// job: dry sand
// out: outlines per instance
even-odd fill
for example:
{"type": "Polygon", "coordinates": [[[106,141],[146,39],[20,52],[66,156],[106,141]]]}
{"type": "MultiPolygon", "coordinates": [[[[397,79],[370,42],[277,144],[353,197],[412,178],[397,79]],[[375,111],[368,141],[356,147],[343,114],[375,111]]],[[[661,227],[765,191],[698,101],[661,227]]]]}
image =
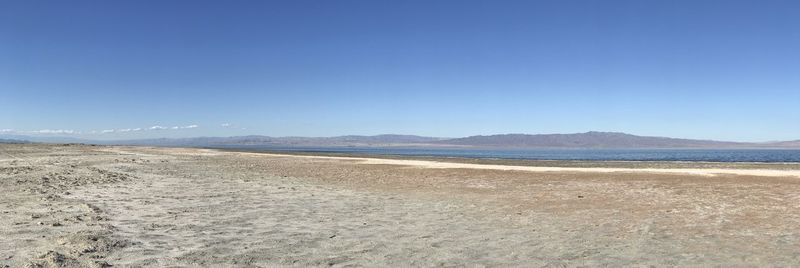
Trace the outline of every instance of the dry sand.
{"type": "Polygon", "coordinates": [[[800,180],[796,169],[712,169],[694,168],[666,169],[528,167],[411,160],[296,156],[166,148],[39,145],[0,145],[0,266],[21,267],[180,267],[369,266],[536,267],[619,266],[742,267],[763,266],[790,267],[800,265],[800,180]]]}

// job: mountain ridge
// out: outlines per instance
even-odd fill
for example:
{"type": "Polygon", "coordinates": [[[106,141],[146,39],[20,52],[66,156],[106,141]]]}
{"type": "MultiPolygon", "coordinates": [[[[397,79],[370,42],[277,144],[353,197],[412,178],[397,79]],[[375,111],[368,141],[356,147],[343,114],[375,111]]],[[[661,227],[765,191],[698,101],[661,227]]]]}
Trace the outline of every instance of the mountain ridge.
{"type": "Polygon", "coordinates": [[[103,141],[79,139],[70,137],[44,137],[26,136],[0,137],[35,142],[58,143],[81,143],[111,145],[181,146],[190,147],[260,146],[306,146],[310,147],[339,146],[363,146],[367,147],[390,146],[491,148],[613,148],[626,149],[649,148],[698,148],[702,149],[751,148],[800,148],[800,140],[769,142],[739,142],[647,136],[641,136],[619,132],[610,132],[590,131],[581,133],[553,134],[512,134],[478,135],[459,138],[445,138],[395,134],[369,135],[351,135],[328,137],[275,137],[260,135],[254,135],[223,137],[159,138],[152,139],[108,140],[103,141]]]}
{"type": "Polygon", "coordinates": [[[448,144],[490,147],[513,147],[536,148],[701,148],[724,147],[748,147],[756,145],[756,143],[732,142],[724,141],[689,139],[649,136],[640,136],[618,132],[607,132],[592,131],[583,133],[559,134],[512,134],[482,135],[459,138],[442,141],[448,144]]]}

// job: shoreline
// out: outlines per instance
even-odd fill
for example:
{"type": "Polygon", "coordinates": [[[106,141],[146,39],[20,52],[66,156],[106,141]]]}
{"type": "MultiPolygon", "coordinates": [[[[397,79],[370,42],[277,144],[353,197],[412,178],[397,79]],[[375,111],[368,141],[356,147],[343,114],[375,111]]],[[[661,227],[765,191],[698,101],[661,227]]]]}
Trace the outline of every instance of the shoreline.
{"type": "Polygon", "coordinates": [[[505,165],[478,163],[459,163],[431,160],[399,159],[392,159],[365,157],[355,157],[312,155],[299,155],[268,153],[237,152],[241,154],[253,154],[257,156],[278,157],[290,157],[312,159],[323,159],[352,160],[359,161],[360,164],[373,165],[394,165],[438,169],[474,169],[516,171],[541,172],[571,172],[594,173],[643,173],[666,174],[681,174],[707,176],[728,175],[736,175],[770,177],[796,177],[800,178],[800,170],[751,169],[715,168],[622,168],[600,167],[565,167],[543,166],[525,166],[505,165]]]}
{"type": "Polygon", "coordinates": [[[206,147],[201,149],[213,150],[223,152],[250,153],[295,156],[346,158],[382,159],[391,160],[411,160],[430,161],[450,163],[488,165],[532,167],[553,167],[576,168],[607,168],[640,169],[656,168],[661,169],[731,169],[754,170],[762,169],[769,170],[783,170],[800,171],[800,163],[794,162],[721,162],[699,161],[656,161],[644,160],[640,161],[622,160],[551,160],[484,158],[476,158],[453,156],[392,155],[357,153],[293,151],[267,150],[256,150],[225,148],[216,148],[206,147]]]}

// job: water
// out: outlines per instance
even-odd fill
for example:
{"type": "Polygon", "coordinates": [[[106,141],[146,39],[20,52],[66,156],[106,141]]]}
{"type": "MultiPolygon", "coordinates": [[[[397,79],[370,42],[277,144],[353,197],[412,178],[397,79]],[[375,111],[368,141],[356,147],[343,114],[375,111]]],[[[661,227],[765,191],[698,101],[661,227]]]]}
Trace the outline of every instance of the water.
{"type": "Polygon", "coordinates": [[[253,151],[293,152],[313,152],[357,154],[365,155],[419,156],[452,157],[493,159],[559,160],[615,161],[687,161],[710,162],[800,162],[800,150],[776,149],[488,149],[432,148],[363,147],[284,147],[262,146],[229,146],[223,148],[253,151]]]}

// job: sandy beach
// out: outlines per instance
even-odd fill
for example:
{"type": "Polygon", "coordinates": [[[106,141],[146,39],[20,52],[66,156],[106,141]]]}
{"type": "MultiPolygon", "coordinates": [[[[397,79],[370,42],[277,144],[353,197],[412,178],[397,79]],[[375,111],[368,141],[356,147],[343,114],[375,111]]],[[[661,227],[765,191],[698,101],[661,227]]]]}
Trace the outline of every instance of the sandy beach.
{"type": "Polygon", "coordinates": [[[513,165],[461,161],[269,154],[198,149],[68,145],[4,144],[0,146],[0,267],[486,267],[788,267],[800,265],[800,169],[795,165],[727,164],[723,166],[660,163],[641,168],[622,166],[572,166],[568,163],[513,165]]]}

